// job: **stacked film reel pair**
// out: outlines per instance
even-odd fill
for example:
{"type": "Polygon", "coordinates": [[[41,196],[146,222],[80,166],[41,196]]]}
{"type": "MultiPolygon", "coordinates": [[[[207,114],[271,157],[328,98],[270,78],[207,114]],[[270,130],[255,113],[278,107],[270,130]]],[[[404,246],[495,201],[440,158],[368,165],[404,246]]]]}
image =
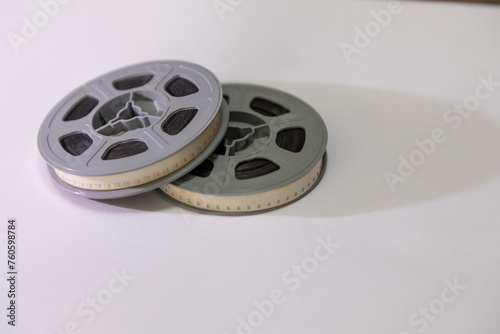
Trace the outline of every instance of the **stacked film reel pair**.
{"type": "Polygon", "coordinates": [[[174,204],[203,213],[237,215],[269,211],[291,203],[303,197],[316,186],[325,171],[327,135],[326,126],[317,112],[304,102],[289,94],[266,87],[243,84],[222,85],[213,73],[198,65],[181,61],[157,61],[126,67],[101,76],[73,91],[53,108],[42,123],[38,137],[38,149],[48,165],[49,174],[58,185],[67,191],[92,199],[111,199],[127,197],[153,190],[163,198],[174,204]]]}

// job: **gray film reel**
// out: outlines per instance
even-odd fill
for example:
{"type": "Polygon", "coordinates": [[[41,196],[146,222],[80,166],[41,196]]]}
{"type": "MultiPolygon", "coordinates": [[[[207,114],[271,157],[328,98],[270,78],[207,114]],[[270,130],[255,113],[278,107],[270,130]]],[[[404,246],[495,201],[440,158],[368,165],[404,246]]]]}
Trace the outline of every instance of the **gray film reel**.
{"type": "Polygon", "coordinates": [[[327,128],[319,114],[310,106],[301,100],[287,93],[261,86],[238,84],[223,85],[224,97],[228,103],[230,112],[229,126],[223,140],[211,156],[195,169],[180,179],[161,187],[157,192],[164,198],[171,202],[189,209],[205,213],[235,215],[269,211],[291,203],[301,198],[314,188],[324,173],[326,162],[327,128]]]}
{"type": "Polygon", "coordinates": [[[39,151],[48,164],[50,173],[55,181],[66,190],[93,199],[110,199],[130,196],[154,189],[161,185],[177,179],[206,159],[217,146],[225,133],[229,116],[227,106],[222,97],[222,89],[215,75],[199,65],[181,61],[159,61],[134,65],[111,72],[95,79],[70,93],[50,111],[41,126],[38,137],[39,151]]]}

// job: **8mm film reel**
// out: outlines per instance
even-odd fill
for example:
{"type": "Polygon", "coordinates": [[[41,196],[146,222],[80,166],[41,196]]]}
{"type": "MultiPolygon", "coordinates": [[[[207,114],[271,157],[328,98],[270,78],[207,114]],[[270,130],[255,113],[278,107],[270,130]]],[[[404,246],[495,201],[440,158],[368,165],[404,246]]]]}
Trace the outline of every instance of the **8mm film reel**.
{"type": "Polygon", "coordinates": [[[301,100],[287,93],[265,87],[241,84],[223,85],[224,97],[228,103],[230,112],[229,125],[223,140],[211,156],[195,169],[180,179],[161,187],[157,192],[167,200],[180,206],[205,213],[235,215],[262,212],[278,208],[291,203],[301,198],[314,188],[324,173],[326,162],[327,128],[320,115],[310,106],[301,100]]]}
{"type": "Polygon", "coordinates": [[[71,192],[95,199],[110,199],[130,196],[154,189],[182,176],[202,162],[214,151],[226,131],[229,115],[227,104],[223,101],[221,85],[215,75],[199,65],[180,61],[157,61],[132,66],[117,70],[97,78],[72,92],[54,107],[45,119],[39,131],[38,140],[39,151],[48,164],[53,179],[62,187],[71,192]]]}

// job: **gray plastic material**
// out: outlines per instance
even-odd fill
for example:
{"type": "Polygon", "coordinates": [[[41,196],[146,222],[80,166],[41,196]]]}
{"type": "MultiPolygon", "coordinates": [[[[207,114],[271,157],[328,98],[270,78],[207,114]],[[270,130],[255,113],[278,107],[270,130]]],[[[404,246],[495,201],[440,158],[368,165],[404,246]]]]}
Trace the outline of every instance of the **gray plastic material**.
{"type": "Polygon", "coordinates": [[[211,143],[193,160],[174,172],[152,182],[132,188],[115,190],[88,190],[75,187],[63,181],[51,169],[51,174],[56,182],[65,189],[71,192],[95,199],[110,199],[130,196],[154,189],[162,184],[168,183],[185,174],[202,162],[215,149],[222,138],[227,127],[228,113],[227,107],[222,98],[222,91],[219,81],[213,73],[198,65],[181,61],[155,61],[131,66],[114,71],[93,80],[72,92],[53,108],[42,123],[38,137],[39,151],[50,167],[66,173],[82,176],[106,176],[136,170],[166,159],[181,150],[201,135],[218,115],[222,115],[221,124],[211,143]],[[163,124],[174,112],[192,108],[199,109],[187,127],[173,137],[162,130],[163,124]],[[107,160],[102,159],[110,148],[131,140],[137,140],[147,144],[148,150],[139,154],[119,159],[107,160]],[[61,145],[61,139],[75,133],[84,133],[92,139],[92,145],[80,155],[75,156],[67,152],[61,145]],[[175,96],[167,92],[168,85],[179,78],[185,79],[196,86],[197,91],[186,96],[175,96]],[[89,113],[77,119],[68,120],[68,113],[87,97],[95,98],[98,102],[89,113]]]}
{"type": "MultiPolygon", "coordinates": [[[[271,88],[245,84],[223,84],[224,97],[229,101],[230,118],[228,129],[221,145],[217,149],[217,153],[212,154],[209,158],[214,167],[210,175],[203,177],[194,175],[190,173],[171,183],[176,187],[193,192],[207,195],[228,196],[237,196],[261,193],[288,185],[302,178],[310,171],[323,159],[323,167],[317,183],[325,171],[326,163],[327,128],[320,115],[310,106],[301,100],[287,93],[271,88]],[[265,175],[244,180],[235,178],[235,169],[240,163],[255,159],[266,159],[278,165],[280,169],[265,175]],[[299,152],[292,152],[284,149],[277,145],[276,140],[279,132],[287,129],[304,129],[306,134],[304,146],[299,152]],[[276,106],[270,113],[276,112],[276,116],[266,115],[257,111],[250,105],[259,99],[275,102],[276,106]]],[[[169,201],[190,210],[206,213],[226,215],[254,214],[260,212],[271,211],[268,209],[246,213],[216,212],[187,205],[169,196],[163,190],[157,190],[158,194],[169,201]]],[[[307,194],[307,190],[299,199],[307,194]]],[[[290,201],[287,205],[295,201],[290,201]]]]}

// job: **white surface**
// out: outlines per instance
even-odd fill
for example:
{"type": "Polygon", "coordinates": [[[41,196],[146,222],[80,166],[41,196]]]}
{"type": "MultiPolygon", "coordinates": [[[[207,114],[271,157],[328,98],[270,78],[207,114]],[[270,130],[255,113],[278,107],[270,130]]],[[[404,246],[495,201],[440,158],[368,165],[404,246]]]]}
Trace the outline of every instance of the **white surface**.
{"type": "Polygon", "coordinates": [[[273,289],[282,289],[287,299],[254,333],[418,333],[424,327],[411,325],[407,318],[440,296],[446,279],[468,286],[422,333],[474,333],[497,334],[500,330],[500,230],[499,225],[500,163],[500,88],[456,131],[442,117],[446,110],[475,92],[479,77],[491,75],[500,82],[500,7],[428,3],[403,3],[404,10],[348,64],[338,45],[353,42],[355,26],[362,28],[371,20],[370,11],[388,7],[386,2],[272,1],[245,1],[220,21],[211,1],[72,1],[63,7],[34,38],[14,52],[6,33],[20,33],[23,17],[30,17],[41,9],[35,0],[24,0],[0,4],[2,53],[0,91],[2,101],[0,231],[0,303],[2,311],[7,303],[5,232],[8,218],[17,218],[19,229],[18,327],[6,326],[5,310],[0,313],[0,333],[61,333],[68,323],[75,322],[82,333],[237,333],[237,317],[246,317],[256,309],[252,302],[268,299],[273,289]],[[195,62],[212,70],[222,82],[250,82],[266,84],[294,93],[315,107],[325,119],[329,130],[329,166],[323,181],[310,195],[289,207],[269,214],[242,218],[225,218],[191,214],[173,207],[152,194],[110,203],[96,202],[64,193],[51,182],[36,146],[38,128],[49,109],[71,89],[107,71],[130,64],[155,59],[182,59],[195,62]],[[409,179],[392,193],[384,180],[384,172],[397,168],[399,154],[407,157],[416,147],[413,140],[425,138],[439,126],[449,138],[409,179]],[[318,238],[330,237],[341,246],[294,292],[280,276],[313,254],[318,238]],[[122,268],[136,278],[88,323],[76,311],[78,305],[99,293],[122,268]]]}

